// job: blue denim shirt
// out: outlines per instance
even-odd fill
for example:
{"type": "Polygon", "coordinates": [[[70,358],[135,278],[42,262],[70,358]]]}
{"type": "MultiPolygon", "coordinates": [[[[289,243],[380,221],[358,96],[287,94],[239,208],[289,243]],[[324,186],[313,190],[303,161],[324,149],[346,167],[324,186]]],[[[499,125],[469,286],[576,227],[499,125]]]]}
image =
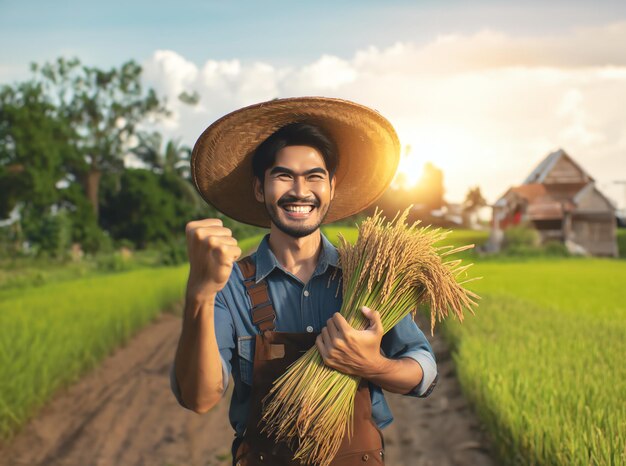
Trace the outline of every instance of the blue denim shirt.
{"type": "MultiPolygon", "coordinates": [[[[342,307],[342,298],[337,250],[322,234],[322,249],[317,266],[309,282],[305,284],[298,278],[283,268],[269,248],[269,235],[265,235],[252,259],[256,261],[256,282],[266,279],[270,296],[276,312],[276,330],[287,332],[320,332],[329,318],[342,307]]],[[[232,373],[234,385],[229,414],[230,421],[237,435],[243,435],[249,409],[256,335],[260,331],[252,323],[250,310],[251,304],[243,283],[243,277],[239,267],[235,266],[225,287],[216,295],[215,310],[215,331],[222,362],[225,390],[232,373]]],[[[437,369],[433,351],[424,335],[409,314],[382,337],[381,347],[385,355],[390,358],[409,357],[418,362],[423,370],[423,380],[407,396],[426,397],[435,385],[437,369]]],[[[373,419],[381,429],[392,422],[393,418],[380,387],[370,383],[373,419]]],[[[185,408],[175,376],[174,364],[170,372],[170,386],[179,403],[185,408]]]]}

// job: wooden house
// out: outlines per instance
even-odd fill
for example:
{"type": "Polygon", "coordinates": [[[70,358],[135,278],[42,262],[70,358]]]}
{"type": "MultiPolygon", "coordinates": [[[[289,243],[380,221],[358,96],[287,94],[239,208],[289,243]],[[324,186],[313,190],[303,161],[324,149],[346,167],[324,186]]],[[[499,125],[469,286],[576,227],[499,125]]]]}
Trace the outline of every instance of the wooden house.
{"type": "Polygon", "coordinates": [[[491,249],[499,249],[505,229],[513,225],[524,224],[534,227],[539,233],[542,242],[553,240],[565,243],[570,251],[589,255],[618,257],[616,233],[616,207],[595,187],[595,180],[575,161],[562,149],[548,155],[528,176],[521,185],[509,188],[504,195],[499,198],[493,206],[492,229],[490,241],[491,249]]]}

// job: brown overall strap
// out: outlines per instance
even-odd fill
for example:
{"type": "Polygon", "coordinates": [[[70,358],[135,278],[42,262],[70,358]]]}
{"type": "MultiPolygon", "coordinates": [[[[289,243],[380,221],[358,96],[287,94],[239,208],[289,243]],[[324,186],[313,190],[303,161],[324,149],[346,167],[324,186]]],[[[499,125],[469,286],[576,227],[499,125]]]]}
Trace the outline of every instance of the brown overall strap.
{"type": "Polygon", "coordinates": [[[261,332],[272,331],[275,329],[275,324],[276,314],[270,298],[266,281],[262,280],[256,284],[256,264],[249,255],[238,261],[238,263],[244,278],[244,284],[252,305],[251,310],[252,320],[253,324],[259,328],[261,332]]]}

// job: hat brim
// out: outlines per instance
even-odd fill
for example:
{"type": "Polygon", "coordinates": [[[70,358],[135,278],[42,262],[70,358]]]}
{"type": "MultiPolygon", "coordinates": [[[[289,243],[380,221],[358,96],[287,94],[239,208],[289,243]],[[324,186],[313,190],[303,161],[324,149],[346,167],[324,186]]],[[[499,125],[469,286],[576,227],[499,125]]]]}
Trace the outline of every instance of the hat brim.
{"type": "Polygon", "coordinates": [[[399,162],[400,146],[396,132],[390,122],[376,111],[369,108],[346,100],[318,97],[302,97],[273,100],[249,106],[230,113],[210,125],[201,135],[194,146],[191,159],[191,169],[193,182],[204,200],[226,215],[240,222],[262,227],[270,227],[270,219],[263,204],[256,200],[253,189],[252,156],[258,145],[277,130],[288,124],[300,122],[314,124],[323,129],[336,143],[338,154],[335,194],[324,222],[329,223],[358,213],[376,201],[388,187],[394,176],[399,162]]]}

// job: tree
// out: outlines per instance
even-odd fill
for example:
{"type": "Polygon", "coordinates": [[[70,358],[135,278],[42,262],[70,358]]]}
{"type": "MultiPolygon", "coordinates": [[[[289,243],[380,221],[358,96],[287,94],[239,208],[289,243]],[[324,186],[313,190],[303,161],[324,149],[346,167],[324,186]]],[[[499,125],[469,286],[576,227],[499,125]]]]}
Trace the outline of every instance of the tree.
{"type": "Polygon", "coordinates": [[[189,163],[191,154],[191,150],[186,146],[182,145],[178,139],[174,140],[169,140],[163,148],[163,136],[157,132],[138,132],[139,143],[132,149],[132,153],[158,173],[169,172],[178,174],[184,177],[189,177],[189,163]]]}
{"type": "Polygon", "coordinates": [[[70,123],[76,132],[76,146],[82,157],[73,167],[73,173],[81,184],[97,219],[99,214],[99,191],[101,176],[106,173],[122,174],[123,166],[123,158],[129,149],[131,138],[137,131],[137,126],[148,117],[166,114],[166,110],[152,89],[144,90],[141,83],[141,67],[132,60],[123,64],[118,68],[103,70],[93,67],[83,66],[77,58],[67,60],[59,57],[56,62],[46,63],[42,66],[31,65],[39,83],[57,108],[59,116],[70,123]]]}
{"type": "Polygon", "coordinates": [[[56,185],[65,178],[68,166],[78,161],[80,157],[72,143],[76,135],[68,121],[57,118],[54,105],[47,100],[42,85],[31,80],[11,86],[5,85],[0,90],[0,192],[0,218],[7,218],[18,202],[40,214],[58,201],[61,197],[56,185]]]}
{"type": "MultiPolygon", "coordinates": [[[[19,211],[17,224],[14,230],[19,236],[16,241],[26,240],[36,246],[35,250],[55,256],[62,256],[70,241],[77,239],[72,225],[77,224],[76,213],[76,198],[68,195],[68,189],[58,189],[71,184],[68,175],[69,168],[81,162],[81,156],[74,143],[77,135],[67,120],[58,117],[55,106],[46,95],[41,84],[32,80],[12,85],[5,85],[0,90],[0,193],[0,218],[6,218],[17,206],[19,211]]],[[[91,218],[80,218],[84,228],[90,229],[91,233],[100,234],[92,214],[91,218]]]]}
{"type": "Polygon", "coordinates": [[[112,185],[107,183],[103,192],[104,201],[102,210],[101,223],[109,231],[115,239],[128,239],[140,248],[144,248],[151,243],[168,242],[184,234],[185,225],[190,219],[206,217],[207,206],[196,207],[183,196],[181,178],[172,173],[158,174],[148,169],[127,169],[121,176],[120,190],[112,189],[112,185]]]}
{"type": "Polygon", "coordinates": [[[479,186],[476,186],[469,189],[466,195],[463,205],[463,209],[464,211],[472,213],[487,205],[487,201],[483,197],[479,186]]]}
{"type": "Polygon", "coordinates": [[[168,140],[163,146],[163,138],[161,134],[157,132],[147,133],[139,133],[139,143],[131,152],[149,166],[154,172],[168,176],[171,181],[176,185],[175,190],[180,193],[185,200],[194,205],[195,209],[203,206],[204,202],[190,181],[190,165],[191,149],[186,146],[181,144],[179,140],[168,140]]]}

